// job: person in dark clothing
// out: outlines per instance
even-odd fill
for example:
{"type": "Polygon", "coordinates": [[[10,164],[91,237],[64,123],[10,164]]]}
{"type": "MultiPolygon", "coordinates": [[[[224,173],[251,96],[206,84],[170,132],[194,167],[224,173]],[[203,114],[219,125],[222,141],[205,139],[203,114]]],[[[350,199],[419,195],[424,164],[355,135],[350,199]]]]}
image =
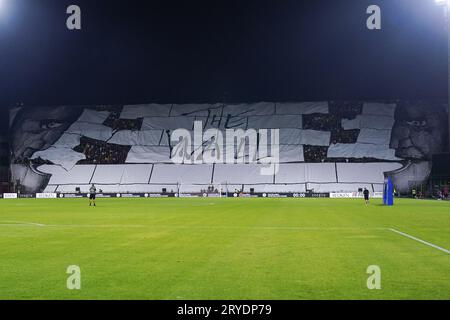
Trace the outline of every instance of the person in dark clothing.
{"type": "Polygon", "coordinates": [[[364,188],[363,194],[364,196],[365,204],[368,205],[369,203],[369,192],[367,188],[364,188]]]}
{"type": "Polygon", "coordinates": [[[90,192],[89,200],[90,199],[89,205],[90,207],[93,203],[93,206],[96,206],[96,201],[95,203],[96,197],[96,188],[94,184],[93,183],[89,190],[90,192]]]}

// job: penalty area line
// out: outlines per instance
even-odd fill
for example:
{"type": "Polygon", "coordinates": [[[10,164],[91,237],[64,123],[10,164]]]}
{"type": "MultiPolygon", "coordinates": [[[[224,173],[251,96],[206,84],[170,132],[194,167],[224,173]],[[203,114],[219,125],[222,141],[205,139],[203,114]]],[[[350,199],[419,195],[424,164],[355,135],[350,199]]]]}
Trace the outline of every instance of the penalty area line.
{"type": "Polygon", "coordinates": [[[423,240],[408,234],[392,228],[387,229],[393,232],[421,243],[439,250],[444,252],[448,254],[450,254],[450,251],[444,248],[438,246],[429,242],[423,240]]]}

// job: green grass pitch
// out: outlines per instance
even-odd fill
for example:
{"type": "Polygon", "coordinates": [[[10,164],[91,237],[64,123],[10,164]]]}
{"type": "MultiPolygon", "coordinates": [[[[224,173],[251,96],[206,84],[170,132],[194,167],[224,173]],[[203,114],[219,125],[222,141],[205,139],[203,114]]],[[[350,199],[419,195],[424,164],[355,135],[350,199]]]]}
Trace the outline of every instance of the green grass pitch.
{"type": "Polygon", "coordinates": [[[367,208],[360,199],[231,199],[223,198],[119,199],[99,199],[96,207],[89,207],[87,199],[21,199],[0,201],[0,299],[450,299],[450,254],[390,230],[395,229],[445,249],[450,249],[450,203],[437,201],[397,200],[395,207],[383,207],[380,200],[374,200],[367,208]],[[66,286],[68,265],[78,265],[81,269],[81,290],[68,290],[66,286]],[[370,264],[381,267],[381,290],[367,289],[367,268],[370,264]]]}

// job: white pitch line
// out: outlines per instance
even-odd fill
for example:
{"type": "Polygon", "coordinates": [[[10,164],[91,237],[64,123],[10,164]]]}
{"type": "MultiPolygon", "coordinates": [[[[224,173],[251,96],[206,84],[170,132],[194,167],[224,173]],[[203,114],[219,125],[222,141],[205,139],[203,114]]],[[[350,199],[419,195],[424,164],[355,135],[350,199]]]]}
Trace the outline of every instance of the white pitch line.
{"type": "Polygon", "coordinates": [[[47,225],[43,224],[35,223],[31,222],[15,221],[2,221],[0,225],[3,226],[33,226],[44,227],[47,225]]]}
{"type": "Polygon", "coordinates": [[[257,230],[277,230],[310,231],[353,231],[376,230],[386,230],[386,228],[374,227],[363,228],[353,227],[312,227],[290,226],[212,226],[190,225],[170,225],[172,226],[164,225],[123,225],[119,224],[113,225],[109,225],[75,224],[62,224],[58,225],[52,224],[47,224],[47,225],[35,223],[12,221],[0,221],[0,226],[34,226],[52,228],[139,228],[162,229],[203,229],[207,230],[209,229],[213,230],[220,229],[257,230]]]}
{"type": "Polygon", "coordinates": [[[450,254],[450,251],[444,248],[438,246],[431,243],[418,238],[403,232],[397,230],[392,228],[389,228],[389,230],[396,233],[414,240],[439,250],[444,252],[448,254],[450,254]]]}

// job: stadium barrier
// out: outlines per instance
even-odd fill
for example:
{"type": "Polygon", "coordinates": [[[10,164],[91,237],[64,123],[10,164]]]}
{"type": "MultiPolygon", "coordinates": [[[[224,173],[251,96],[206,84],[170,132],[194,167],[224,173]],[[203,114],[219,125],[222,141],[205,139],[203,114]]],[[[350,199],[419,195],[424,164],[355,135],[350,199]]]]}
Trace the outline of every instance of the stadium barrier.
{"type": "MultiPolygon", "coordinates": [[[[332,192],[334,193],[330,193],[330,198],[363,198],[364,196],[362,192],[332,192]]],[[[370,194],[372,198],[382,198],[383,196],[383,192],[374,192],[370,194]]]]}
{"type": "MultiPolygon", "coordinates": [[[[309,193],[305,192],[299,193],[238,193],[229,192],[231,193],[222,192],[221,194],[217,193],[177,193],[171,192],[169,193],[100,193],[96,194],[96,198],[159,198],[178,197],[182,198],[193,197],[215,198],[219,197],[238,198],[238,197],[245,198],[253,197],[256,198],[329,198],[331,193],[309,193]]],[[[69,198],[88,198],[90,194],[88,193],[43,193],[29,194],[5,193],[0,195],[0,198],[8,199],[27,198],[46,199],[69,198]]]]}
{"type": "MultiPolygon", "coordinates": [[[[177,197],[182,198],[194,197],[215,198],[219,197],[238,198],[362,198],[363,194],[360,192],[342,192],[320,193],[309,192],[289,193],[269,193],[271,192],[247,193],[226,192],[218,193],[178,193],[171,192],[167,193],[99,193],[95,195],[98,198],[173,198],[177,197]]],[[[4,193],[0,194],[0,198],[7,199],[27,198],[46,199],[69,198],[88,198],[90,194],[88,193],[42,193],[30,194],[4,193]]],[[[382,192],[373,192],[371,196],[374,198],[382,198],[383,194],[382,192]]]]}

